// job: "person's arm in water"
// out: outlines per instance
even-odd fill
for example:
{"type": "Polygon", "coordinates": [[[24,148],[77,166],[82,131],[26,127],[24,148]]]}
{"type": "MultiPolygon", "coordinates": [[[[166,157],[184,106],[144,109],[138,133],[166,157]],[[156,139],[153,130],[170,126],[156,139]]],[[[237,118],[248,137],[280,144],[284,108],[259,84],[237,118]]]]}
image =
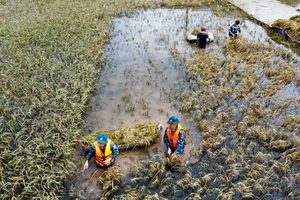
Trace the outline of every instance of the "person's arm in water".
{"type": "Polygon", "coordinates": [[[183,130],[180,130],[179,134],[178,145],[174,153],[175,154],[183,154],[184,150],[185,143],[184,132],[183,130]]]}
{"type": "Polygon", "coordinates": [[[93,143],[92,146],[90,150],[89,151],[88,155],[86,157],[86,161],[84,165],[84,170],[88,168],[89,165],[88,164],[89,162],[95,154],[95,147],[93,143]]]}

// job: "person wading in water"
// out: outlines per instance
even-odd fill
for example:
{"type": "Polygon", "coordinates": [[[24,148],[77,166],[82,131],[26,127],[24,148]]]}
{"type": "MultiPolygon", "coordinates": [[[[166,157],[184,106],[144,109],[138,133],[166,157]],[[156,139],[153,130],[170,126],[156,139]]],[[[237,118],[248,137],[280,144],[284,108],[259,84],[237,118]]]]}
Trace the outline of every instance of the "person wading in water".
{"type": "Polygon", "coordinates": [[[84,169],[83,170],[87,169],[89,166],[89,162],[95,155],[95,161],[99,166],[103,167],[107,167],[112,165],[116,162],[116,158],[119,153],[119,151],[116,145],[110,139],[109,140],[105,134],[101,133],[95,138],[95,142],[93,143],[91,148],[86,158],[86,161],[84,165],[84,169]]]}
{"type": "Polygon", "coordinates": [[[167,154],[170,155],[174,153],[175,154],[183,154],[185,145],[185,132],[183,128],[180,123],[179,119],[175,116],[171,116],[168,121],[167,123],[168,125],[165,131],[164,138],[164,145],[166,146],[167,150],[167,154]]]}
{"type": "Polygon", "coordinates": [[[206,28],[202,27],[201,26],[201,30],[197,35],[197,41],[196,41],[200,49],[204,49],[206,48],[207,38],[208,40],[208,35],[206,31],[206,28]]]}

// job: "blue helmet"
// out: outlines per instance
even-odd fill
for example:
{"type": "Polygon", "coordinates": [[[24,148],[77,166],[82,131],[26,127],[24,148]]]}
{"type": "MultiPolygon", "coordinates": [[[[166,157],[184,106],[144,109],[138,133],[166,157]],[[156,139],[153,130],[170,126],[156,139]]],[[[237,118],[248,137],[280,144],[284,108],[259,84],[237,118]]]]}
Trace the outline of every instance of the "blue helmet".
{"type": "Polygon", "coordinates": [[[175,116],[171,116],[168,121],[167,124],[174,125],[179,124],[180,123],[179,119],[175,116]]]}
{"type": "Polygon", "coordinates": [[[105,144],[108,142],[107,136],[104,134],[102,133],[98,135],[95,139],[95,141],[100,143],[105,144]]]}

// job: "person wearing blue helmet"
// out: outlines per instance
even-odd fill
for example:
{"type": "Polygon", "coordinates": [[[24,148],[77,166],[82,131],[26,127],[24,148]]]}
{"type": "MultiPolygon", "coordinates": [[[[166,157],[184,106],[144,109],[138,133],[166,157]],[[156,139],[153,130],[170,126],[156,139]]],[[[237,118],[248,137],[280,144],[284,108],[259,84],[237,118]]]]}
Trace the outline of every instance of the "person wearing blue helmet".
{"type": "Polygon", "coordinates": [[[93,143],[91,148],[86,158],[86,161],[84,165],[84,170],[88,168],[89,166],[89,162],[95,155],[95,161],[99,166],[103,167],[107,167],[112,165],[116,162],[116,158],[119,153],[119,151],[116,145],[110,139],[109,140],[105,134],[101,133],[95,138],[95,142],[93,143]]]}
{"type": "Polygon", "coordinates": [[[173,153],[176,154],[183,154],[185,145],[185,132],[183,128],[180,123],[179,119],[175,116],[171,116],[168,121],[167,123],[168,125],[165,131],[164,138],[164,145],[166,146],[167,150],[167,154],[169,154],[169,155],[173,153]]]}

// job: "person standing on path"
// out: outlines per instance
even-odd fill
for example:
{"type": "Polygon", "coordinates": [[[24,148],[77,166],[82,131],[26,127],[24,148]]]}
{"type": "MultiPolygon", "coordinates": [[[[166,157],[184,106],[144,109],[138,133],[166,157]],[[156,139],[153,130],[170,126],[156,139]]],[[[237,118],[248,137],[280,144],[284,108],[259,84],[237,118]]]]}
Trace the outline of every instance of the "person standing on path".
{"type": "Polygon", "coordinates": [[[201,31],[197,34],[197,38],[196,42],[198,45],[200,49],[204,49],[206,48],[207,38],[208,40],[208,35],[206,31],[206,28],[205,27],[201,27],[201,31]]]}
{"type": "Polygon", "coordinates": [[[236,20],[231,26],[230,24],[229,31],[228,29],[229,35],[230,37],[234,37],[235,38],[240,36],[241,34],[241,29],[239,23],[240,25],[240,21],[238,20],[236,20]]]}

